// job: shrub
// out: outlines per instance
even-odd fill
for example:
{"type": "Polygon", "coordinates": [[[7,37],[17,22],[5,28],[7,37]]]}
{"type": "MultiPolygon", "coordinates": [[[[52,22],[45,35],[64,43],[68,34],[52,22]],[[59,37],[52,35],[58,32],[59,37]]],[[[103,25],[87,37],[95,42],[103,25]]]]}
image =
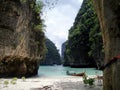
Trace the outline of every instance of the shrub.
{"type": "Polygon", "coordinates": [[[25,83],[26,79],[25,77],[24,77],[22,77],[22,81],[24,81],[25,83]]]}
{"type": "Polygon", "coordinates": [[[84,75],[83,78],[83,82],[84,84],[88,84],[90,86],[94,85],[95,79],[93,78],[87,78],[87,75],[84,75]]]}
{"type": "Polygon", "coordinates": [[[95,85],[94,84],[95,81],[94,78],[89,78],[88,81],[89,86],[95,85]]]}
{"type": "Polygon", "coordinates": [[[10,82],[6,80],[5,82],[4,80],[4,85],[7,87],[9,83],[10,82]]]}
{"type": "Polygon", "coordinates": [[[19,78],[15,77],[11,80],[16,81],[17,81],[17,79],[19,78]]]}

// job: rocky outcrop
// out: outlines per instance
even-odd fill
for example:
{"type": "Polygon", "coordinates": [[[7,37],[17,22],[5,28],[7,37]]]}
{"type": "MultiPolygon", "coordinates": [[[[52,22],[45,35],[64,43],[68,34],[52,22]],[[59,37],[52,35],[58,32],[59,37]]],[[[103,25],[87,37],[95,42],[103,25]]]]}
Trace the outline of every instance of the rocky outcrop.
{"type": "MultiPolygon", "coordinates": [[[[102,34],[104,43],[105,55],[105,63],[108,63],[111,59],[112,58],[120,54],[120,11],[119,13],[120,7],[120,0],[93,0],[95,8],[99,18],[102,30],[102,34]]],[[[118,61],[105,68],[104,73],[104,90],[119,90],[120,88],[120,76],[119,78],[120,74],[120,62],[118,61]]]]}
{"type": "Polygon", "coordinates": [[[41,19],[39,17],[39,12],[38,14],[35,10],[36,4],[35,5],[35,0],[1,0],[0,3],[0,77],[15,76],[27,76],[36,75],[39,65],[39,61],[42,57],[43,56],[44,38],[44,34],[41,29],[43,28],[35,28],[42,22],[41,19]]]}

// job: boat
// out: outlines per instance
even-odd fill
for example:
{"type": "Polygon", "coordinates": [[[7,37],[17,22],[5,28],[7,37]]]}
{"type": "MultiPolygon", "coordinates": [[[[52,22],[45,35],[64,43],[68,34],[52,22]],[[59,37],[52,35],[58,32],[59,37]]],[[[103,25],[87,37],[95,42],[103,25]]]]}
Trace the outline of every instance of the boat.
{"type": "Polygon", "coordinates": [[[73,72],[75,73],[71,73],[68,71],[66,71],[66,74],[72,76],[84,76],[85,74],[85,72],[77,73],[73,72]]]}

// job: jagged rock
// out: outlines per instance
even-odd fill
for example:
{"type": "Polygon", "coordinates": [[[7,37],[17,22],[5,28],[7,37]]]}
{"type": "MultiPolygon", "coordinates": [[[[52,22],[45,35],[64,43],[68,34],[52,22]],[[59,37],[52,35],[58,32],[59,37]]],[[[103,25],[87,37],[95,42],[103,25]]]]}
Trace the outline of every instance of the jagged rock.
{"type": "MultiPolygon", "coordinates": [[[[102,30],[103,39],[105,52],[105,63],[108,63],[111,59],[112,58],[120,54],[120,10],[119,12],[120,8],[120,0],[93,0],[95,8],[99,18],[102,30]]],[[[120,71],[119,73],[120,69],[120,62],[118,62],[120,61],[116,62],[112,64],[106,68],[105,67],[104,74],[104,90],[119,90],[120,88],[120,71]]]]}
{"type": "Polygon", "coordinates": [[[35,12],[33,8],[29,6],[33,5],[34,7],[35,3],[35,0],[25,0],[25,2],[22,2],[22,0],[1,0],[0,3],[0,77],[13,76],[27,76],[36,75],[39,65],[39,61],[42,57],[43,56],[44,38],[44,34],[41,29],[40,31],[34,29],[33,25],[34,23],[34,26],[41,22],[41,19],[39,19],[36,17],[40,15],[39,14],[35,12]]]}

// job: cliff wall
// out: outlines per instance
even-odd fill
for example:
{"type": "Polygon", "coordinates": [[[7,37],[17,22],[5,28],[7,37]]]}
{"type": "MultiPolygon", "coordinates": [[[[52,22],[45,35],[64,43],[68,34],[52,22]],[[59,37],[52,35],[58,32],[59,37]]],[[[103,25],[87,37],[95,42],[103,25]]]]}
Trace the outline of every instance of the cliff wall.
{"type": "Polygon", "coordinates": [[[36,4],[35,0],[0,0],[1,4],[0,2],[0,75],[1,77],[12,76],[27,76],[36,75],[39,65],[39,61],[42,57],[43,56],[44,38],[44,34],[42,30],[42,28],[35,28],[38,27],[42,22],[42,21],[39,16],[39,13],[35,11],[36,4]]]}
{"type": "Polygon", "coordinates": [[[66,43],[66,49],[64,53],[64,65],[68,65],[75,67],[94,67],[98,66],[99,69],[103,64],[103,59],[104,55],[102,51],[102,38],[100,28],[99,22],[97,16],[93,7],[93,4],[91,0],[83,0],[82,6],[81,7],[75,19],[75,21],[73,25],[69,31],[68,41],[66,43]]]}
{"type": "Polygon", "coordinates": [[[50,39],[46,38],[45,42],[46,40],[45,44],[46,42],[46,50],[47,48],[46,52],[47,50],[46,55],[43,59],[43,60],[40,61],[40,65],[61,65],[61,58],[59,52],[59,51],[55,45],[50,39]]]}

